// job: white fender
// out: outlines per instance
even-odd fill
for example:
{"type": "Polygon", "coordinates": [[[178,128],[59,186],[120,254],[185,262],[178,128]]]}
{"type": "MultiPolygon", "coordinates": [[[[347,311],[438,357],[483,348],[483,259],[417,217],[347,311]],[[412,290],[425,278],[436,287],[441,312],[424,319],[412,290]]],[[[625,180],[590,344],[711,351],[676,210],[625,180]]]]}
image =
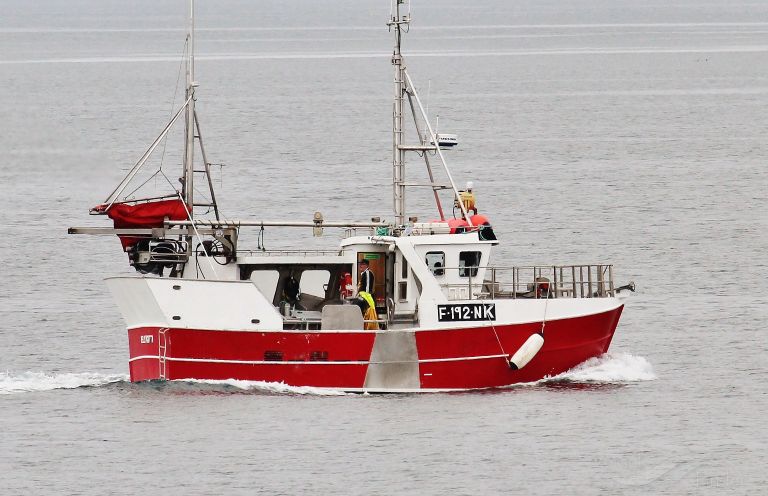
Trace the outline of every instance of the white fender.
{"type": "Polygon", "coordinates": [[[544,337],[540,334],[537,333],[530,336],[510,359],[509,362],[510,367],[514,370],[522,369],[524,367],[535,357],[542,347],[544,343],[544,337]]]}

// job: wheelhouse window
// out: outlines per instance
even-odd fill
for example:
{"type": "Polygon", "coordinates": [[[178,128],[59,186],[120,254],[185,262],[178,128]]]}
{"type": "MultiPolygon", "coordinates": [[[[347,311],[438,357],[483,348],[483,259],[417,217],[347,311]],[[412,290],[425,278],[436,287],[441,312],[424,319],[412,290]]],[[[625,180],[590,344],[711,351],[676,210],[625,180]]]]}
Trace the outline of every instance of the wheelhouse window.
{"type": "Polygon", "coordinates": [[[465,251],[459,253],[459,277],[473,277],[477,276],[479,266],[481,259],[481,252],[477,251],[465,251]]]}
{"type": "Polygon", "coordinates": [[[401,270],[400,279],[397,284],[398,294],[398,302],[406,302],[408,298],[408,284],[409,269],[407,261],[401,253],[398,258],[401,266],[401,270]]]}
{"type": "Polygon", "coordinates": [[[425,260],[428,267],[432,272],[436,276],[440,276],[444,275],[445,269],[445,256],[444,252],[440,251],[441,252],[427,252],[425,260]]]}
{"type": "Polygon", "coordinates": [[[330,272],[327,270],[306,270],[301,273],[300,286],[301,293],[311,295],[320,298],[325,298],[330,280],[330,272]]]}
{"type": "Polygon", "coordinates": [[[275,296],[276,291],[280,275],[277,270],[255,270],[251,273],[250,280],[254,282],[259,291],[265,296],[267,300],[272,301],[275,296]]]}

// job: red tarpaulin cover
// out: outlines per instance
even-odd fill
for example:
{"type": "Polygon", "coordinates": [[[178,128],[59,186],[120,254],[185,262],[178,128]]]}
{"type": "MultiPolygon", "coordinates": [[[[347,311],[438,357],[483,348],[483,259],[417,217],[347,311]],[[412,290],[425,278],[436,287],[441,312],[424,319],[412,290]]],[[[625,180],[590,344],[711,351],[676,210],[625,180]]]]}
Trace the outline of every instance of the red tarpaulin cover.
{"type": "MultiPolygon", "coordinates": [[[[115,204],[107,211],[107,215],[114,220],[114,228],[155,228],[162,227],[166,217],[172,220],[187,220],[188,216],[184,203],[179,199],[173,199],[132,205],[124,204],[115,204]]],[[[124,250],[136,243],[141,237],[119,235],[124,250]]]]}

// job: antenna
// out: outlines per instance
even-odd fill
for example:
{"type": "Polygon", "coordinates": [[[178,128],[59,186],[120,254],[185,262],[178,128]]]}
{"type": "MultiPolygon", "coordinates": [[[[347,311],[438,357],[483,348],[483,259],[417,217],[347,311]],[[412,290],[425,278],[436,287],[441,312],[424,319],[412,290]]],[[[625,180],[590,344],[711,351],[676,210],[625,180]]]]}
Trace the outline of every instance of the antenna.
{"type": "Polygon", "coordinates": [[[410,22],[411,16],[411,4],[410,0],[391,0],[390,5],[390,29],[391,25],[401,23],[406,23],[410,22]],[[402,4],[407,4],[407,13],[401,17],[400,10],[400,5],[404,5],[402,4]]]}
{"type": "MultiPolygon", "coordinates": [[[[426,102],[426,111],[427,117],[429,114],[429,107],[431,91],[431,79],[429,79],[428,82],[428,88],[426,102]]],[[[426,140],[426,133],[424,136],[426,140]]]]}

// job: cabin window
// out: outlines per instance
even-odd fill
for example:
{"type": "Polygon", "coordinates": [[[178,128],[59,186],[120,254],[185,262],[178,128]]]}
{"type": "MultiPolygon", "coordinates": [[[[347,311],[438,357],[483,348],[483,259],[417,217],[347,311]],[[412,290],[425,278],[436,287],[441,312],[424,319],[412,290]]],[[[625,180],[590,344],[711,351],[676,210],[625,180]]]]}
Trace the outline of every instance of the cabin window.
{"type": "Polygon", "coordinates": [[[300,288],[302,294],[307,294],[321,298],[325,298],[326,293],[330,279],[330,272],[327,270],[307,270],[301,273],[300,288]]]}
{"type": "Polygon", "coordinates": [[[481,259],[481,252],[477,251],[468,251],[459,253],[459,277],[473,277],[477,276],[479,266],[481,259]]]}
{"type": "Polygon", "coordinates": [[[409,270],[407,261],[402,254],[399,256],[399,260],[401,267],[401,278],[402,280],[397,283],[398,301],[402,302],[406,302],[408,297],[408,282],[409,270]]]}
{"type": "Polygon", "coordinates": [[[428,267],[432,272],[436,276],[440,276],[444,275],[445,269],[445,255],[443,251],[439,252],[427,252],[425,260],[428,267]]]}
{"type": "Polygon", "coordinates": [[[259,291],[265,296],[267,300],[272,301],[275,295],[276,290],[279,278],[279,272],[276,270],[255,270],[251,273],[250,280],[254,282],[259,291]]]}

